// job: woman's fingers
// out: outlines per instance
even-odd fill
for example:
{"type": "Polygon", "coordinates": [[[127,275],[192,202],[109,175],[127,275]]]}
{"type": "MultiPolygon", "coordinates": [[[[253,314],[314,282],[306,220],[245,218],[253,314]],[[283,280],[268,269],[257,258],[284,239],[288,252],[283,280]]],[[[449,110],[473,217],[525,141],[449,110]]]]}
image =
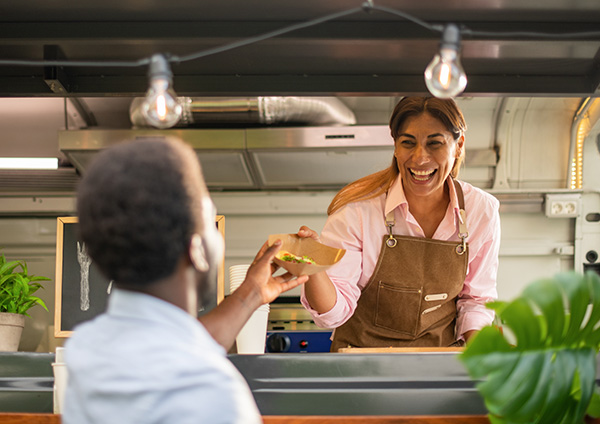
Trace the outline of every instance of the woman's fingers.
{"type": "Polygon", "coordinates": [[[298,232],[298,236],[302,238],[311,238],[315,240],[320,242],[319,236],[318,233],[306,226],[301,226],[298,232]]]}

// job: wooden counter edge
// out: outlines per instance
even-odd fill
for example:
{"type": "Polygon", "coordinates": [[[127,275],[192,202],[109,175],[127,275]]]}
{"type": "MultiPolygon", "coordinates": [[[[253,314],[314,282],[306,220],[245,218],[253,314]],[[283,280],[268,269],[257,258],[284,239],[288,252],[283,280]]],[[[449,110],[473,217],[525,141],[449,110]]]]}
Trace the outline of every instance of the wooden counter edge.
{"type": "Polygon", "coordinates": [[[449,347],[441,348],[437,347],[425,348],[396,348],[391,347],[387,348],[340,348],[337,353],[357,353],[361,354],[368,353],[456,353],[461,352],[465,349],[462,347],[449,347]]]}
{"type": "MultiPolygon", "coordinates": [[[[264,424],[342,424],[346,423],[353,424],[409,424],[413,423],[426,424],[489,424],[490,422],[486,416],[479,415],[475,416],[471,415],[455,415],[447,416],[262,416],[264,424]]],[[[61,416],[56,414],[42,413],[0,413],[0,423],[5,424],[61,424],[61,416]]],[[[590,424],[600,424],[600,419],[586,418],[585,423],[590,424]]]]}
{"type": "Polygon", "coordinates": [[[56,414],[44,413],[0,413],[0,423],[5,424],[61,424],[61,416],[56,414]]]}
{"type": "Polygon", "coordinates": [[[353,424],[453,424],[491,424],[486,416],[263,416],[263,424],[340,424],[344,423],[353,424]]]}

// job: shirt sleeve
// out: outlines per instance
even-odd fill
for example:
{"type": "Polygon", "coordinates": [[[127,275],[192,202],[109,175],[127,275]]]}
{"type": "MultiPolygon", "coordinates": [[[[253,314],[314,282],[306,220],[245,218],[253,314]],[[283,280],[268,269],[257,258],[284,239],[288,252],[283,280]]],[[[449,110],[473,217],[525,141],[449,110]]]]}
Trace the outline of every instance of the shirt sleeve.
{"type": "Polygon", "coordinates": [[[357,283],[362,275],[363,251],[363,220],[359,209],[354,204],[350,204],[328,217],[321,235],[322,242],[333,247],[345,249],[346,253],[339,263],[326,272],[335,286],[336,294],[336,303],[330,311],[320,314],[311,307],[305,295],[304,286],[302,288],[301,303],[312,315],[316,325],[323,328],[334,328],[338,327],[348,320],[354,313],[361,291],[357,283]]]}
{"type": "Polygon", "coordinates": [[[475,249],[468,251],[473,257],[469,264],[464,286],[457,301],[457,327],[456,331],[458,339],[462,339],[465,332],[472,330],[478,330],[492,323],[495,313],[484,305],[488,302],[497,299],[496,281],[499,261],[498,257],[500,244],[501,234],[499,211],[499,202],[494,198],[480,202],[485,206],[477,212],[480,219],[477,225],[482,229],[476,232],[480,238],[474,245],[475,249]]]}

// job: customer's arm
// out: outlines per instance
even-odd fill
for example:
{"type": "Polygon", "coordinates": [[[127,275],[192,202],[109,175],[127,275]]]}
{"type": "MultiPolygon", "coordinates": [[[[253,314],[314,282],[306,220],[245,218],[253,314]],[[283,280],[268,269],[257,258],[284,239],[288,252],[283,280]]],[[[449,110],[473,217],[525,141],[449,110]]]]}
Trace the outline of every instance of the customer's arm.
{"type": "Polygon", "coordinates": [[[307,281],[308,276],[301,276],[297,278],[288,273],[276,277],[272,275],[278,268],[271,262],[282,245],[279,240],[270,247],[265,243],[256,256],[247,273],[246,278],[239,288],[226,298],[214,309],[201,317],[200,321],[215,340],[227,350],[232,347],[237,335],[246,322],[257,308],[262,305],[271,302],[284,292],[294,288],[307,281]]]}

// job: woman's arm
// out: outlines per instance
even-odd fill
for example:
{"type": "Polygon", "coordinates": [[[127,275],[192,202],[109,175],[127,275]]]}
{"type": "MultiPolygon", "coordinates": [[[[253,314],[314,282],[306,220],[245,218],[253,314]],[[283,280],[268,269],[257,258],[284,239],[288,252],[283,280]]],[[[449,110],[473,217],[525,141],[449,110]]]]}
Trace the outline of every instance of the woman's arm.
{"type": "Polygon", "coordinates": [[[472,237],[477,238],[477,242],[473,249],[469,248],[469,255],[473,257],[469,259],[469,272],[466,278],[464,287],[457,301],[457,336],[467,339],[467,335],[472,336],[471,330],[477,330],[492,323],[494,316],[494,312],[486,307],[486,303],[497,298],[496,282],[499,263],[498,259],[501,233],[498,208],[499,204],[496,199],[486,202],[481,202],[480,210],[471,213],[481,218],[473,230],[472,237]]]}
{"type": "MultiPolygon", "coordinates": [[[[311,275],[305,285],[304,289],[305,296],[312,309],[321,314],[328,312],[334,307],[337,297],[335,286],[328,276],[326,272],[321,272],[316,274],[311,275]]],[[[320,241],[318,234],[313,230],[303,225],[298,232],[298,236],[302,238],[311,238],[319,242],[320,241]]]]}

